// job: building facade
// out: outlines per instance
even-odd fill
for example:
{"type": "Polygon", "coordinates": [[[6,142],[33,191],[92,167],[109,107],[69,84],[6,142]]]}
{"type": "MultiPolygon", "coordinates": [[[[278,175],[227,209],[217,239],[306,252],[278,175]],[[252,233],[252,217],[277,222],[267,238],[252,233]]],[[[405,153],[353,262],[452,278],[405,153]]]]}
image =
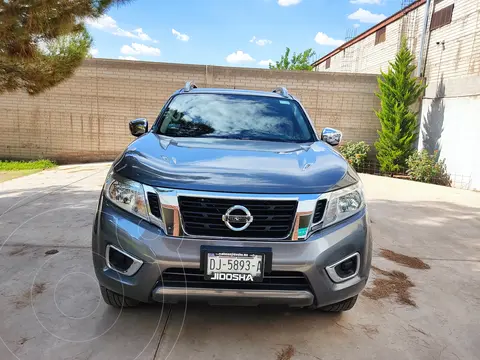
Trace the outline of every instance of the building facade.
{"type": "Polygon", "coordinates": [[[428,87],[422,100],[420,123],[419,149],[425,148],[430,151],[439,151],[441,158],[445,158],[448,172],[452,174],[453,186],[480,190],[480,151],[475,145],[480,142],[480,85],[480,0],[418,0],[410,5],[316,61],[313,65],[315,71],[361,73],[370,73],[377,74],[388,69],[389,62],[393,60],[399,47],[402,36],[407,38],[408,45],[415,55],[419,68],[419,74],[425,77],[428,87]],[[428,17],[426,30],[423,36],[426,13],[428,17]],[[422,52],[422,35],[425,41],[422,52]]]}

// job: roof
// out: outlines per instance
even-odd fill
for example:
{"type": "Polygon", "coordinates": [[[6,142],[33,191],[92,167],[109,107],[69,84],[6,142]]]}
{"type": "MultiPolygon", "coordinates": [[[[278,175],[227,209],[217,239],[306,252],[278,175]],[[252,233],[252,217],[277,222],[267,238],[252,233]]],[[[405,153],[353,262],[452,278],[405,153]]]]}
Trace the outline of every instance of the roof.
{"type": "MultiPolygon", "coordinates": [[[[286,98],[277,93],[272,92],[264,91],[249,90],[239,89],[217,88],[194,88],[189,91],[185,93],[188,94],[229,94],[246,95],[255,96],[272,97],[276,98],[285,99],[286,98]]],[[[183,93],[183,89],[181,89],[177,92],[183,93]]]]}
{"type": "Polygon", "coordinates": [[[378,30],[396,21],[404,16],[410,12],[425,4],[426,0],[417,0],[417,1],[399,11],[376,25],[357,36],[334,50],[316,61],[311,65],[314,67],[321,64],[330,58],[349,47],[373,34],[378,30]]]}

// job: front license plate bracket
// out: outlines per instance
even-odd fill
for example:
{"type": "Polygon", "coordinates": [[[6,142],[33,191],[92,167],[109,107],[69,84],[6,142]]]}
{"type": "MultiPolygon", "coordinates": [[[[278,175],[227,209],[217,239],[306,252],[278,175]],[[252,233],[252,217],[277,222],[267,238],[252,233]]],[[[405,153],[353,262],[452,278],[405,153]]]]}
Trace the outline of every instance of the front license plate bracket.
{"type": "MultiPolygon", "coordinates": [[[[263,274],[271,272],[272,264],[272,249],[264,247],[239,247],[217,246],[212,246],[202,245],[200,249],[201,260],[200,263],[200,268],[203,273],[206,280],[233,281],[241,282],[250,281],[258,282],[263,280],[263,274]],[[256,261],[262,258],[262,262],[263,268],[258,276],[256,276],[252,273],[253,279],[245,275],[239,274],[232,277],[232,275],[226,275],[221,271],[219,272],[224,275],[218,276],[213,276],[212,273],[207,274],[209,254],[210,254],[210,262],[213,256],[218,261],[216,254],[230,254],[244,254],[238,259],[251,259],[256,261]]],[[[236,257],[232,257],[233,260],[236,257]]]]}

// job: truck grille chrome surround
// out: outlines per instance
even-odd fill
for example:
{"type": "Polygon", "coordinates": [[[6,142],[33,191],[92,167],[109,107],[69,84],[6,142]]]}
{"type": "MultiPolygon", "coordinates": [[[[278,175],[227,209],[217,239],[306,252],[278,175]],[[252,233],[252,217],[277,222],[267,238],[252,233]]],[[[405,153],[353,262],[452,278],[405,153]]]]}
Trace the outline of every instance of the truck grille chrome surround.
{"type": "Polygon", "coordinates": [[[144,184],[146,195],[153,192],[157,193],[161,209],[161,216],[150,216],[150,221],[161,228],[167,235],[181,237],[232,239],[274,241],[291,241],[304,240],[309,236],[308,232],[312,224],[318,200],[328,200],[331,193],[319,194],[255,194],[211,192],[156,188],[144,184]],[[225,217],[226,211],[237,205],[247,208],[251,214],[247,216],[244,212],[230,212],[225,217]],[[247,221],[250,225],[241,231],[233,231],[224,223],[226,220],[235,228],[242,228],[247,221]]]}
{"type": "Polygon", "coordinates": [[[179,196],[179,203],[184,231],[190,235],[210,236],[215,237],[256,238],[266,238],[285,239],[290,235],[296,212],[297,200],[283,200],[279,199],[273,200],[242,199],[238,198],[233,199],[179,196]],[[240,224],[236,228],[229,222],[236,222],[240,224]],[[249,215],[244,215],[247,211],[249,215]]]}

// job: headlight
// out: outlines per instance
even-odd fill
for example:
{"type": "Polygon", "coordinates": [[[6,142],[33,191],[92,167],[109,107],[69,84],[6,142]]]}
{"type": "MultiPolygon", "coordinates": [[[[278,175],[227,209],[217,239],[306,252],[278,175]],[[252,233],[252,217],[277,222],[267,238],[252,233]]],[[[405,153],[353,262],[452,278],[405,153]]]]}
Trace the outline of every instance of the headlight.
{"type": "Polygon", "coordinates": [[[105,186],[105,196],[117,206],[127,211],[148,221],[149,219],[143,185],[139,183],[122,177],[112,172],[107,175],[105,186]]]}
{"type": "Polygon", "coordinates": [[[364,208],[365,204],[363,192],[361,183],[360,182],[354,185],[331,193],[323,221],[323,228],[324,228],[354,215],[364,208]]]}

